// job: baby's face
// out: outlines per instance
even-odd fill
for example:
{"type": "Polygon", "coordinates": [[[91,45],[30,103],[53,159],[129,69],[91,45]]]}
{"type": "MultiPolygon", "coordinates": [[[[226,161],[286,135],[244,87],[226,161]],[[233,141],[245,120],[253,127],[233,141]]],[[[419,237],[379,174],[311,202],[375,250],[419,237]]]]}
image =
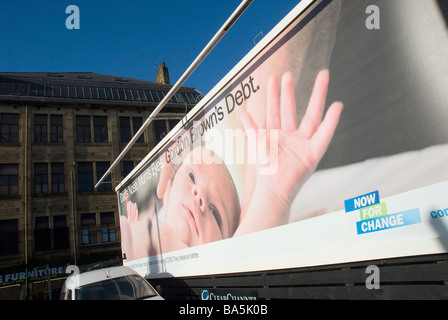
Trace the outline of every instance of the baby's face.
{"type": "Polygon", "coordinates": [[[190,153],[178,170],[172,182],[169,200],[166,206],[166,221],[175,231],[183,242],[189,246],[193,246],[227,238],[233,235],[238,220],[239,210],[238,199],[231,178],[223,164],[205,162],[198,158],[206,151],[202,150],[198,154],[197,150],[190,153]]]}

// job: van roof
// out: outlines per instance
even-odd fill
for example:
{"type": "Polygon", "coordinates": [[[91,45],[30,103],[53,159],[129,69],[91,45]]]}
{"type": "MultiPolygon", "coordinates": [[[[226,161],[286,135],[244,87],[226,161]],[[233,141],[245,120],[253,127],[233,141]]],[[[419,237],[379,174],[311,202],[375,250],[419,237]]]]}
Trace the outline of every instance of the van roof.
{"type": "Polygon", "coordinates": [[[99,269],[88,271],[81,273],[77,274],[73,274],[68,277],[66,281],[68,287],[72,289],[76,287],[82,286],[88,284],[101,281],[108,279],[126,276],[128,275],[137,274],[134,270],[124,266],[117,266],[113,267],[99,269]]]}

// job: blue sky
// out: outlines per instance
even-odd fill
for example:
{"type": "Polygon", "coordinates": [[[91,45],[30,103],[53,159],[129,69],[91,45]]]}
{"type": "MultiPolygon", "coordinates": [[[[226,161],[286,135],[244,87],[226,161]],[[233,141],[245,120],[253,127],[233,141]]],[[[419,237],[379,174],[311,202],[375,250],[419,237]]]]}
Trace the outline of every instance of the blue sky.
{"type": "MultiPolygon", "coordinates": [[[[240,5],[241,0],[168,0],[162,1],[140,0],[72,0],[68,1],[56,0],[17,0],[19,1],[0,1],[0,72],[94,72],[154,81],[156,66],[164,61],[169,69],[171,84],[175,83],[231,14],[240,5]],[[64,12],[68,5],[77,5],[80,11],[80,30],[68,30],[64,24],[69,15],[64,12]]],[[[205,94],[241,60],[254,46],[253,39],[261,32],[265,35],[291,10],[298,4],[300,0],[255,0],[226,35],[196,70],[184,85],[196,88],[205,94]]]]}

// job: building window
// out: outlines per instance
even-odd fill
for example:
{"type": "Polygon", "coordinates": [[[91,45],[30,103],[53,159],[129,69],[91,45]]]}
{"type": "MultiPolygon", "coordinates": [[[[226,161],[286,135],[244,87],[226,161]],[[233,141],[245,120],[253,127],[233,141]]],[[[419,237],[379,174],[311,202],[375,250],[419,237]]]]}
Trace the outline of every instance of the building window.
{"type": "Polygon", "coordinates": [[[67,226],[67,220],[65,215],[61,215],[57,216],[54,216],[53,219],[54,244],[54,249],[57,250],[68,249],[69,247],[69,229],[67,226]]]}
{"type": "Polygon", "coordinates": [[[35,114],[34,119],[34,142],[42,143],[46,143],[47,141],[47,115],[43,114],[35,114]]]}
{"type": "Polygon", "coordinates": [[[125,89],[126,96],[128,101],[134,101],[134,100],[131,90],[127,89],[125,89]]]}
{"type": "Polygon", "coordinates": [[[154,120],[154,132],[156,144],[162,140],[167,134],[168,132],[174,128],[181,119],[169,119],[167,120],[165,119],[154,120]]]}
{"type": "Polygon", "coordinates": [[[69,92],[68,90],[69,94],[69,97],[74,98],[76,98],[77,97],[76,92],[76,87],[74,86],[69,86],[68,88],[69,92]]]}
{"type": "Polygon", "coordinates": [[[151,91],[147,90],[144,90],[145,93],[147,98],[147,101],[151,102],[155,102],[153,97],[151,91]]]}
{"type": "Polygon", "coordinates": [[[48,164],[46,163],[35,163],[34,168],[35,194],[48,194],[48,164]]]}
{"type": "Polygon", "coordinates": [[[92,98],[94,99],[98,99],[99,97],[98,88],[94,87],[92,87],[91,90],[92,94],[92,98]]]}
{"type": "Polygon", "coordinates": [[[123,142],[129,142],[131,139],[131,135],[130,118],[128,117],[119,117],[120,135],[120,141],[123,142]]]}
{"type": "MultiPolygon", "coordinates": [[[[126,143],[130,141],[133,136],[134,135],[135,135],[142,125],[143,121],[143,117],[120,117],[119,119],[120,135],[120,140],[122,143],[126,143]]],[[[136,141],[137,142],[143,143],[144,141],[144,133],[142,133],[136,141]]]]}
{"type": "Polygon", "coordinates": [[[101,238],[102,243],[106,243],[115,242],[117,241],[116,234],[115,222],[114,213],[112,212],[108,212],[106,213],[102,213],[100,214],[101,224],[101,238]]]}
{"type": "Polygon", "coordinates": [[[46,251],[51,250],[51,230],[50,232],[48,217],[35,217],[34,239],[35,251],[46,251]]]}
{"type": "Polygon", "coordinates": [[[164,119],[160,120],[154,120],[154,128],[155,138],[156,144],[162,140],[166,135],[169,130],[167,128],[166,120],[164,119]]]}
{"type": "Polygon", "coordinates": [[[0,220],[0,256],[18,254],[18,219],[12,219],[10,220],[0,220]]]}
{"type": "Polygon", "coordinates": [[[29,95],[32,96],[36,96],[37,92],[37,85],[35,84],[29,84],[29,95]]]}
{"type": "Polygon", "coordinates": [[[172,130],[177,124],[181,119],[170,119],[169,121],[168,119],[169,126],[169,130],[172,130]]]}
{"type": "Polygon", "coordinates": [[[87,143],[91,142],[91,133],[90,116],[76,116],[76,141],[78,142],[87,143]]]}
{"type": "Polygon", "coordinates": [[[154,97],[156,102],[158,102],[162,101],[164,97],[164,93],[159,91],[154,91],[156,92],[152,92],[153,97],[154,97]]]}
{"type": "Polygon", "coordinates": [[[97,244],[98,242],[96,235],[96,223],[95,214],[82,214],[81,217],[81,231],[82,245],[88,245],[97,244]]]}
{"type": "Polygon", "coordinates": [[[61,88],[61,93],[63,98],[68,98],[69,96],[69,91],[68,86],[64,85],[62,85],[61,88]]]}
{"type": "Polygon", "coordinates": [[[50,118],[50,142],[55,143],[62,143],[63,141],[63,120],[62,115],[51,115],[50,118]]]}
{"type": "Polygon", "coordinates": [[[117,89],[117,93],[119,100],[121,100],[125,101],[126,99],[125,92],[123,88],[119,88],[117,89]]]}
{"type": "Polygon", "coordinates": [[[94,116],[93,118],[94,132],[94,141],[97,142],[108,142],[108,136],[107,117],[105,116],[94,116]]]}
{"type": "MultiPolygon", "coordinates": [[[[34,142],[41,143],[46,143],[48,140],[48,118],[46,114],[35,114],[34,119],[34,142]]],[[[50,115],[50,143],[63,143],[63,132],[62,115],[50,115]]]]}
{"type": "Polygon", "coordinates": [[[98,88],[99,98],[99,99],[103,100],[107,99],[106,98],[105,88],[98,88]]]}
{"type": "Polygon", "coordinates": [[[115,217],[114,212],[99,213],[99,224],[97,224],[97,214],[93,213],[83,214],[81,216],[81,234],[82,246],[91,245],[113,243],[117,242],[117,238],[115,222],[115,217]]]}
{"type": "MultiPolygon", "coordinates": [[[[133,125],[133,129],[135,135],[141,127],[143,122],[143,121],[142,117],[133,117],[132,119],[133,125]]],[[[145,142],[144,141],[144,134],[142,133],[136,141],[136,142],[141,143],[145,142]]]]}
{"type": "Polygon", "coordinates": [[[53,97],[53,86],[51,85],[46,85],[46,89],[45,96],[48,97],[53,97]]]}
{"type": "Polygon", "coordinates": [[[138,91],[140,99],[145,102],[148,101],[146,96],[144,90],[140,90],[140,88],[138,91]]]}
{"type": "Polygon", "coordinates": [[[1,113],[0,128],[0,142],[9,143],[17,143],[19,140],[19,114],[11,114],[3,113],[2,115],[1,113]]]}
{"type": "Polygon", "coordinates": [[[182,93],[176,92],[173,97],[176,99],[174,100],[178,102],[176,103],[185,103],[185,102],[181,94],[182,93]]]}
{"type": "Polygon", "coordinates": [[[38,84],[37,89],[37,96],[39,96],[43,97],[44,95],[45,90],[45,86],[41,84],[38,84]]]}
{"type": "MultiPolygon", "coordinates": [[[[78,178],[78,190],[81,192],[94,191],[94,181],[99,181],[109,168],[111,163],[107,162],[96,162],[94,167],[94,163],[90,162],[79,162],[78,165],[78,170],[77,174],[78,178]],[[94,170],[96,173],[96,180],[93,174],[94,170]]],[[[111,176],[109,173],[108,175],[98,187],[97,190],[102,191],[112,191],[111,176]]]]}
{"type": "Polygon", "coordinates": [[[51,175],[52,193],[55,194],[60,193],[64,193],[65,191],[65,180],[64,167],[64,163],[51,163],[51,175]]]}
{"type": "Polygon", "coordinates": [[[123,178],[127,177],[134,168],[134,162],[132,161],[124,161],[123,160],[122,165],[123,178]]]}
{"type": "Polygon", "coordinates": [[[77,98],[83,99],[84,97],[85,99],[83,87],[81,86],[76,86],[77,98]]]}
{"type": "Polygon", "coordinates": [[[107,100],[112,100],[113,98],[112,93],[112,89],[110,88],[105,88],[105,91],[107,100]]]}
{"type": "Polygon", "coordinates": [[[8,82],[4,83],[3,95],[11,95],[12,93],[12,82],[8,82]]]}
{"type": "Polygon", "coordinates": [[[82,143],[88,143],[92,142],[92,130],[91,132],[92,125],[91,123],[93,122],[93,141],[97,143],[105,142],[109,142],[108,135],[107,116],[93,116],[93,120],[91,116],[76,116],[76,141],[82,143]]]}
{"type": "Polygon", "coordinates": [[[85,98],[87,99],[91,99],[92,97],[91,88],[89,87],[84,87],[85,98]]]}
{"type": "Polygon", "coordinates": [[[0,196],[11,196],[18,195],[18,164],[0,164],[0,196]]]}
{"type": "Polygon", "coordinates": [[[65,182],[64,167],[64,163],[51,163],[51,192],[49,188],[50,184],[48,168],[48,163],[35,163],[34,168],[34,180],[35,182],[34,186],[35,194],[46,194],[50,193],[56,194],[65,192],[65,182]]]}
{"type": "Polygon", "coordinates": [[[88,191],[92,191],[94,190],[93,177],[93,166],[91,162],[80,162],[78,165],[78,190],[81,192],[88,191]]]}
{"type": "Polygon", "coordinates": [[[61,86],[59,85],[54,85],[54,97],[61,97],[61,86]]]}
{"type": "Polygon", "coordinates": [[[69,231],[66,222],[66,215],[62,215],[58,216],[53,216],[53,229],[50,228],[49,223],[49,217],[35,217],[35,223],[34,232],[35,240],[34,238],[35,251],[40,251],[61,250],[69,248],[69,231]]]}
{"type": "MultiPolygon", "coordinates": [[[[96,162],[96,167],[97,181],[99,181],[109,168],[111,163],[107,162],[96,162]]],[[[110,174],[108,174],[108,175],[98,187],[97,190],[102,191],[111,191],[112,189],[110,174]]]]}

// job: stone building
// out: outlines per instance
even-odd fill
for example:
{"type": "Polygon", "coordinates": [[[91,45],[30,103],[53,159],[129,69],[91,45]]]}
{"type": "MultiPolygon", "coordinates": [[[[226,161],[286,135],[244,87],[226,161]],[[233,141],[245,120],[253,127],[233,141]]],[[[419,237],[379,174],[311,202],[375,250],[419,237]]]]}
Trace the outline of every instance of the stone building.
{"type": "Polygon", "coordinates": [[[144,132],[120,163],[96,190],[95,185],[171,87],[167,70],[164,64],[160,69],[164,74],[158,77],[159,83],[88,72],[52,73],[0,73],[0,299],[49,298],[48,291],[60,288],[65,276],[65,269],[68,264],[77,264],[81,269],[98,263],[120,264],[121,254],[118,208],[115,187],[133,168],[203,96],[196,89],[184,87],[179,89],[155,120],[144,132]]]}

